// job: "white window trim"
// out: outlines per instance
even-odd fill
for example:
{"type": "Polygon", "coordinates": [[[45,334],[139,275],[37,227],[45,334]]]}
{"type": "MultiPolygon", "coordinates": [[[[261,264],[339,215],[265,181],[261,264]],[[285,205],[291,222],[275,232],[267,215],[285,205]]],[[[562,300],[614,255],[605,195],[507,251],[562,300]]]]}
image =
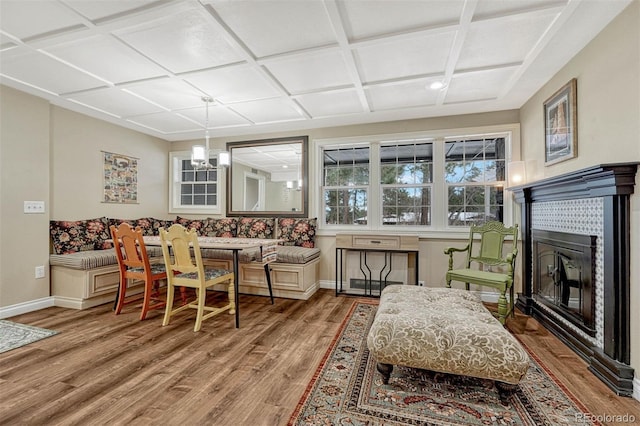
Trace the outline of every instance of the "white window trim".
{"type": "MultiPolygon", "coordinates": [[[[313,153],[315,158],[310,159],[310,165],[318,170],[310,176],[311,187],[319,190],[314,200],[317,204],[316,215],[318,219],[318,235],[329,236],[339,232],[367,232],[409,234],[413,235],[418,234],[422,237],[447,238],[468,238],[469,227],[448,227],[444,210],[432,211],[432,221],[430,226],[382,226],[369,220],[367,225],[328,225],[324,223],[323,172],[323,149],[346,144],[353,146],[388,141],[408,139],[433,139],[434,144],[433,149],[434,159],[433,166],[434,180],[432,188],[432,206],[446,205],[447,201],[446,185],[443,178],[439,182],[435,177],[444,175],[444,140],[480,137],[485,137],[493,134],[507,136],[505,163],[520,160],[520,124],[509,124],[464,128],[442,129],[417,132],[385,134],[338,138],[313,139],[313,153]]],[[[368,198],[368,207],[377,217],[382,210],[382,199],[379,195],[378,164],[371,168],[368,198]]],[[[504,194],[504,224],[510,226],[519,221],[515,215],[519,213],[511,192],[505,187],[504,194]]],[[[378,144],[370,147],[377,150],[378,144]]]]}
{"type": "MultiPolygon", "coordinates": [[[[181,206],[178,199],[180,194],[176,187],[181,183],[180,173],[181,169],[176,167],[177,162],[190,158],[192,152],[188,151],[171,151],[169,155],[169,213],[174,214],[222,214],[222,199],[224,195],[221,189],[225,187],[224,168],[218,168],[218,180],[217,205],[204,207],[202,206],[181,206]]],[[[210,158],[214,158],[221,150],[210,150],[210,158]]]]}

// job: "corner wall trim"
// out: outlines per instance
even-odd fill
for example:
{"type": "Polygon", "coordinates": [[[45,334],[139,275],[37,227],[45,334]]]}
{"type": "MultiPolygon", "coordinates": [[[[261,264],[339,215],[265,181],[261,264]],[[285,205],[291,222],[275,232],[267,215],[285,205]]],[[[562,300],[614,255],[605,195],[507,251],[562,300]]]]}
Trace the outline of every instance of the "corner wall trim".
{"type": "Polygon", "coordinates": [[[0,319],[10,318],[11,317],[22,314],[27,313],[54,306],[54,297],[47,297],[45,298],[38,299],[31,301],[25,302],[0,308],[0,319]]]}
{"type": "Polygon", "coordinates": [[[639,401],[640,401],[640,378],[636,377],[638,378],[634,378],[633,383],[633,398],[639,401]]]}

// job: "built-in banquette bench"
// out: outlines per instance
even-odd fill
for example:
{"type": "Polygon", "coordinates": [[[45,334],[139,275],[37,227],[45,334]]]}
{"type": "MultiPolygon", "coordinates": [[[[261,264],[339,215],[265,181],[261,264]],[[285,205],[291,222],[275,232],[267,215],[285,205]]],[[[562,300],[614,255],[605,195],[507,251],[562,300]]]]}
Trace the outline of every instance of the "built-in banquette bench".
{"type": "MultiPolygon", "coordinates": [[[[275,297],[306,299],[313,295],[319,286],[318,277],[320,250],[315,247],[316,219],[282,218],[255,218],[251,217],[191,219],[178,217],[174,220],[164,220],[152,218],[144,218],[133,220],[101,218],[73,221],[50,221],[50,231],[52,250],[50,260],[52,293],[57,306],[82,309],[113,301],[119,284],[117,259],[110,239],[109,226],[126,222],[135,227],[139,226],[145,235],[159,235],[159,228],[167,228],[177,222],[188,228],[196,229],[199,235],[213,237],[274,238],[281,240],[277,250],[277,260],[270,264],[273,293],[275,297]]],[[[269,296],[263,263],[258,262],[259,249],[240,251],[239,289],[241,293],[269,296]]],[[[201,249],[205,265],[232,269],[232,252],[227,250],[201,249]]],[[[161,247],[147,246],[147,251],[152,263],[163,263],[161,247]]],[[[131,294],[142,290],[140,283],[130,282],[131,294]]]]}

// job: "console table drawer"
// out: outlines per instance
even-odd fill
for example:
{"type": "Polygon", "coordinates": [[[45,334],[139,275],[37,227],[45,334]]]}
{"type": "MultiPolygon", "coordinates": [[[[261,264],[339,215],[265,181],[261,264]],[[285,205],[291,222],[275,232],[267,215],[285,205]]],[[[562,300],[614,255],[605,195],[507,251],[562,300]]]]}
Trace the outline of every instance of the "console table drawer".
{"type": "Polygon", "coordinates": [[[375,236],[357,235],[353,235],[352,247],[357,248],[371,248],[394,249],[399,249],[401,244],[399,236],[375,236]]]}

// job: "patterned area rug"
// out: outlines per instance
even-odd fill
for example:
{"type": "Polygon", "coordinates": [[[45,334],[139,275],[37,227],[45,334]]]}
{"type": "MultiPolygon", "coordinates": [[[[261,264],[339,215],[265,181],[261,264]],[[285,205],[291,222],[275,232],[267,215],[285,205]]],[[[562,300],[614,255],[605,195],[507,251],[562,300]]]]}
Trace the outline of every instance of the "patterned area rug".
{"type": "Polygon", "coordinates": [[[389,384],[384,385],[366,346],[366,338],[378,305],[361,301],[354,303],[331,346],[325,355],[312,380],[289,421],[289,425],[498,425],[552,425],[595,424],[586,420],[584,414],[589,412],[546,369],[530,350],[531,366],[514,395],[509,398],[508,405],[502,405],[493,381],[395,366],[389,384]]]}
{"type": "Polygon", "coordinates": [[[5,352],[51,336],[58,332],[40,328],[21,324],[4,320],[0,320],[0,353],[5,352]]]}

